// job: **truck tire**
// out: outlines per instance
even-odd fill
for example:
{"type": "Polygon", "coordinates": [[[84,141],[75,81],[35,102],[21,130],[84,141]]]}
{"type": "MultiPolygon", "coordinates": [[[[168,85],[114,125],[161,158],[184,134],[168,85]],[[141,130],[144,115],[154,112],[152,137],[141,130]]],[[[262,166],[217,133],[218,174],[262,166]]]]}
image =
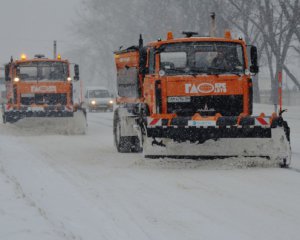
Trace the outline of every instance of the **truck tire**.
{"type": "Polygon", "coordinates": [[[122,126],[118,111],[116,110],[114,114],[113,128],[114,140],[115,145],[118,151],[118,152],[123,153],[137,152],[141,152],[142,150],[141,146],[140,148],[139,138],[136,136],[121,136],[121,128],[122,126]]]}
{"type": "Polygon", "coordinates": [[[290,127],[289,127],[287,122],[285,121],[283,121],[283,125],[287,140],[290,142],[290,127]]]}
{"type": "Polygon", "coordinates": [[[132,136],[130,140],[131,140],[131,151],[137,153],[142,152],[142,147],[141,147],[139,138],[136,136],[132,136]]]}
{"type": "Polygon", "coordinates": [[[114,114],[113,128],[114,140],[115,145],[119,153],[127,153],[131,151],[131,143],[129,137],[127,137],[121,136],[121,121],[117,109],[114,114]]]}

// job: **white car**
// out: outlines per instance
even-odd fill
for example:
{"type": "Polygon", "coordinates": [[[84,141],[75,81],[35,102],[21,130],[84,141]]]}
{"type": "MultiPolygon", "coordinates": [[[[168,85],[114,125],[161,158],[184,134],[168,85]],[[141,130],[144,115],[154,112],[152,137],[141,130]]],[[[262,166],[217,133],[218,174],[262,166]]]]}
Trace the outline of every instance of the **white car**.
{"type": "Polygon", "coordinates": [[[114,100],[112,95],[107,88],[101,87],[89,87],[86,89],[85,100],[89,112],[102,110],[103,111],[113,111],[114,100]]]}
{"type": "Polygon", "coordinates": [[[4,84],[0,84],[0,104],[4,103],[6,100],[6,92],[5,85],[4,84]]]}

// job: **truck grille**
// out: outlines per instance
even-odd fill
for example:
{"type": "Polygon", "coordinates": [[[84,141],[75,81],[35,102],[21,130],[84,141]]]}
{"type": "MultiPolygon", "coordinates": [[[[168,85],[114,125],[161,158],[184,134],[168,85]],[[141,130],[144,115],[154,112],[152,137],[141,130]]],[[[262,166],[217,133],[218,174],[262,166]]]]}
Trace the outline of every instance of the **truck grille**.
{"type": "Polygon", "coordinates": [[[219,112],[223,116],[237,116],[243,112],[243,95],[232,95],[230,96],[191,96],[190,102],[185,102],[167,103],[168,113],[175,113],[179,116],[191,116],[198,112],[203,116],[212,116],[219,112]]]}
{"type": "Polygon", "coordinates": [[[32,96],[21,97],[21,104],[24,105],[30,105],[32,104],[41,105],[45,104],[50,105],[58,105],[56,104],[66,105],[67,103],[67,94],[34,94],[36,95],[32,96]]]}

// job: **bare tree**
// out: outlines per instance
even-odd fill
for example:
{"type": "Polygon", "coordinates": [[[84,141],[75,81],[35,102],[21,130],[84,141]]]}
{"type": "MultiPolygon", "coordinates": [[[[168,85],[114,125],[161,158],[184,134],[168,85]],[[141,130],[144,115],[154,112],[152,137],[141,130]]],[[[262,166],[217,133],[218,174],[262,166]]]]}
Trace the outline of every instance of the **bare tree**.
{"type": "MultiPolygon", "coordinates": [[[[244,35],[246,42],[257,46],[259,50],[259,58],[265,62],[269,68],[271,83],[273,91],[272,100],[277,103],[277,72],[284,70],[299,88],[299,83],[288,67],[285,61],[289,50],[300,51],[298,43],[300,35],[299,20],[299,0],[249,0],[245,1],[237,0],[185,0],[154,0],[150,1],[144,0],[85,0],[78,14],[78,19],[74,24],[75,36],[81,40],[81,44],[75,52],[85,65],[84,77],[92,82],[98,82],[110,87],[115,85],[115,68],[112,51],[119,49],[121,44],[124,48],[137,43],[138,34],[143,33],[146,41],[161,37],[164,38],[167,31],[172,31],[176,34],[184,30],[196,31],[203,35],[207,34],[209,30],[209,15],[211,11],[215,11],[222,21],[218,21],[218,35],[223,34],[223,28],[233,27],[244,35]]],[[[254,91],[254,100],[259,101],[259,88],[257,79],[253,77],[254,91]]]]}
{"type": "Polygon", "coordinates": [[[110,88],[114,88],[115,84],[115,68],[113,56],[113,51],[123,48],[138,44],[138,37],[141,32],[144,36],[146,41],[165,37],[167,31],[181,32],[177,30],[184,26],[181,13],[180,0],[167,0],[163,1],[157,0],[150,1],[142,0],[85,0],[81,8],[78,13],[78,19],[74,23],[74,35],[80,39],[81,45],[74,52],[81,60],[77,62],[84,62],[83,77],[92,84],[99,84],[104,85],[110,88]]]}
{"type": "MultiPolygon", "coordinates": [[[[282,4],[278,3],[271,3],[270,0],[264,0],[263,5],[260,0],[256,0],[259,16],[255,18],[253,16],[250,20],[260,31],[265,42],[267,42],[268,46],[274,57],[275,63],[275,71],[273,75],[271,83],[272,91],[272,100],[275,105],[278,101],[278,74],[283,71],[288,52],[292,39],[296,25],[296,18],[298,18],[297,11],[293,11],[292,16],[292,25],[284,16],[283,11],[282,4]]],[[[298,81],[293,82],[299,87],[300,85],[298,81]]],[[[298,5],[298,0],[293,3],[298,5]]]]}
{"type": "MultiPolygon", "coordinates": [[[[223,11],[220,11],[220,16],[223,21],[228,22],[228,25],[240,32],[244,35],[246,43],[249,45],[254,45],[258,47],[258,58],[261,59],[263,55],[266,45],[264,41],[261,41],[261,36],[259,30],[249,21],[250,17],[256,10],[255,4],[255,0],[242,1],[236,0],[228,0],[222,4],[223,11]]],[[[252,77],[254,90],[254,102],[260,102],[259,86],[258,75],[252,77]]],[[[218,2],[215,0],[215,4],[218,2]]]]}
{"type": "Polygon", "coordinates": [[[228,0],[235,9],[243,14],[243,17],[248,19],[248,20],[257,30],[260,35],[258,39],[262,42],[267,58],[270,73],[272,93],[271,99],[274,104],[277,104],[278,100],[278,73],[285,70],[298,88],[300,85],[298,81],[292,75],[285,63],[295,30],[296,29],[299,16],[298,4],[299,0],[285,0],[285,2],[281,1],[259,0],[255,0],[251,3],[254,9],[247,14],[247,10],[252,8],[243,9],[240,1],[234,0],[228,0]],[[286,17],[288,12],[290,20],[286,17]],[[286,14],[283,13],[286,9],[286,14]],[[287,5],[290,9],[288,10],[287,5]]]}
{"type": "MultiPolygon", "coordinates": [[[[300,9],[299,0],[296,0],[293,5],[290,1],[282,1],[280,2],[282,9],[284,15],[290,25],[294,27],[294,33],[296,37],[296,41],[298,44],[298,46],[291,45],[292,49],[298,53],[298,54],[300,58],[300,45],[299,47],[300,39],[300,9]]],[[[286,65],[284,64],[283,68],[292,81],[294,82],[296,86],[300,89],[299,82],[296,77],[292,74],[286,65]]]]}

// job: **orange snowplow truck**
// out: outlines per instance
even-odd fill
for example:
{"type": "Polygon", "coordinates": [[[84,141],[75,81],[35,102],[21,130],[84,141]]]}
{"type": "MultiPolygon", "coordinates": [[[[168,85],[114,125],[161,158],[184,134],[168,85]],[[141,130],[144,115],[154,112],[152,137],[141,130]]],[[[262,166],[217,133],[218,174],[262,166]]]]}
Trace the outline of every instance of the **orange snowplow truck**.
{"type": "Polygon", "coordinates": [[[185,38],[174,38],[172,32],[168,33],[166,40],[159,40],[144,46],[142,37],[140,36],[139,45],[115,52],[115,59],[117,71],[118,105],[114,115],[114,132],[115,144],[119,152],[136,152],[143,151],[145,157],[229,157],[234,156],[265,157],[273,160],[284,167],[290,163],[291,156],[289,140],[289,129],[281,114],[252,116],[252,82],[251,75],[258,73],[257,50],[255,46],[249,46],[241,39],[232,39],[231,34],[227,30],[224,37],[199,37],[193,32],[184,32],[185,38]],[[248,51],[250,54],[248,62],[248,51]]]}
{"type": "MultiPolygon", "coordinates": [[[[73,117],[76,107],[73,94],[73,82],[70,75],[70,64],[67,60],[63,60],[59,57],[56,59],[50,59],[46,58],[42,55],[36,55],[34,59],[27,59],[25,55],[22,55],[20,60],[15,61],[12,59],[5,67],[6,92],[7,100],[3,107],[3,121],[4,123],[8,122],[13,123],[25,118],[38,117],[73,117]]],[[[74,65],[75,75],[74,80],[79,80],[79,69],[78,65],[74,65]]]]}

